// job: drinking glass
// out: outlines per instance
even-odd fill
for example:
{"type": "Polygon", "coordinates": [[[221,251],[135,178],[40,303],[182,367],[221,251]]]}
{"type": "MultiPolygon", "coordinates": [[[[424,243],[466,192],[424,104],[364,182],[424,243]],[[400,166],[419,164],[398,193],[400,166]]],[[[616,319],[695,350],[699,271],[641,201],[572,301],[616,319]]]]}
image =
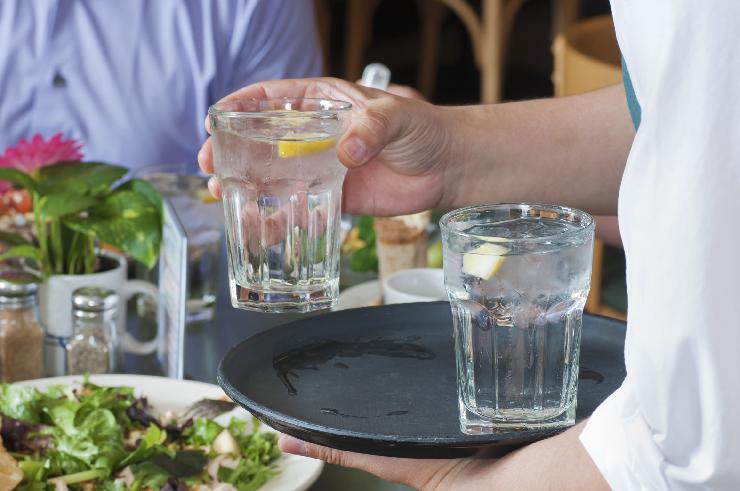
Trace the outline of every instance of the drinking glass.
{"type": "Polygon", "coordinates": [[[221,187],[225,217],[231,301],[234,307],[265,312],[307,312],[332,307],[337,300],[339,280],[339,255],[341,228],[340,211],[342,185],[346,170],[336,158],[336,143],[345,130],[351,104],[345,102],[320,99],[285,98],[275,99],[226,101],[209,108],[215,168],[221,187]]]}
{"type": "MultiPolygon", "coordinates": [[[[187,239],[186,322],[208,321],[213,318],[216,293],[216,283],[223,231],[223,210],[220,202],[212,197],[207,189],[207,176],[199,172],[196,164],[159,164],[141,168],[135,172],[135,176],[148,181],[169,201],[183,226],[187,239]]],[[[147,275],[154,281],[159,268],[153,268],[147,275]]]]}
{"type": "Polygon", "coordinates": [[[594,224],[591,216],[579,210],[557,206],[533,204],[501,204],[469,207],[447,213],[440,221],[443,239],[445,284],[452,307],[461,431],[470,434],[490,433],[504,427],[533,428],[561,427],[574,424],[575,416],[582,315],[590,285],[594,224]]]}

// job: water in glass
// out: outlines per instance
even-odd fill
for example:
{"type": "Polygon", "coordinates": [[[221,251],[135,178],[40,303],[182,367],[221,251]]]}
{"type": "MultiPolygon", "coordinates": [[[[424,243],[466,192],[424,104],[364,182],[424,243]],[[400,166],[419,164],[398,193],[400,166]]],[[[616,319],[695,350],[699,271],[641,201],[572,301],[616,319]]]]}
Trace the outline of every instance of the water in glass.
{"type": "Polygon", "coordinates": [[[460,228],[461,236],[448,238],[445,254],[446,284],[453,312],[462,423],[474,432],[492,424],[531,427],[570,424],[574,421],[582,313],[590,285],[592,246],[591,233],[579,233],[584,225],[557,218],[525,215],[488,223],[481,219],[460,228]]]}
{"type": "Polygon", "coordinates": [[[267,111],[249,119],[242,125],[235,124],[236,117],[216,119],[214,138],[214,159],[222,190],[225,216],[232,301],[234,306],[263,312],[308,311],[331,307],[337,299],[339,282],[340,210],[342,184],[346,170],[336,158],[336,143],[343,128],[341,121],[330,113],[325,118],[303,117],[299,111],[294,117],[267,111]]]}

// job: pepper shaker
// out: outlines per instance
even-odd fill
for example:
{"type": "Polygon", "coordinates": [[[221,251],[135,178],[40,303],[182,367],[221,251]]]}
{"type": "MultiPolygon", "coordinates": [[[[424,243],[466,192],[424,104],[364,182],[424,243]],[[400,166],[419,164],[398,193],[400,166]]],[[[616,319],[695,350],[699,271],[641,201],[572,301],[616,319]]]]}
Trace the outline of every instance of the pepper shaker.
{"type": "Polygon", "coordinates": [[[73,333],[66,347],[67,373],[73,375],[83,374],[110,373],[114,368],[117,343],[116,334],[116,323],[119,301],[118,295],[113,291],[101,288],[85,287],[74,291],[72,298],[72,315],[73,333]]]}
{"type": "Polygon", "coordinates": [[[15,270],[0,271],[0,382],[7,383],[41,377],[43,366],[43,347],[44,333],[39,320],[37,297],[39,278],[25,271],[15,270]]]}

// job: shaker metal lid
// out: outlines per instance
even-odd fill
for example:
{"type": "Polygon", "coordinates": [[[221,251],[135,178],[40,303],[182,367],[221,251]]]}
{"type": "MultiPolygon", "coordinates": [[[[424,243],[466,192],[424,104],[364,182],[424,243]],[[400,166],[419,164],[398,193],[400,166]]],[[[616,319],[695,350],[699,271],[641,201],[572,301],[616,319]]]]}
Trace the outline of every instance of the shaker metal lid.
{"type": "Polygon", "coordinates": [[[0,271],[0,296],[5,297],[23,297],[32,295],[36,293],[39,285],[40,279],[32,273],[21,270],[13,269],[0,271]]]}
{"type": "Polygon", "coordinates": [[[119,302],[119,298],[118,294],[111,290],[97,287],[83,287],[74,290],[72,298],[73,309],[91,312],[100,312],[116,308],[119,302]]]}

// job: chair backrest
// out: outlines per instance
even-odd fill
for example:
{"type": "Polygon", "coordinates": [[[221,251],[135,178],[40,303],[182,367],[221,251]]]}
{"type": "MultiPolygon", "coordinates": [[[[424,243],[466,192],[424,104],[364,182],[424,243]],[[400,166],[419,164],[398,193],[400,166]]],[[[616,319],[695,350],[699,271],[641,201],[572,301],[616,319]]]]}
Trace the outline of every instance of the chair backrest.
{"type": "Polygon", "coordinates": [[[614,30],[613,22],[610,16],[598,16],[581,21],[573,25],[564,33],[558,35],[553,44],[553,51],[555,62],[555,66],[552,78],[556,96],[566,96],[590,91],[616,84],[621,83],[622,79],[621,73],[620,54],[614,30]]]}

